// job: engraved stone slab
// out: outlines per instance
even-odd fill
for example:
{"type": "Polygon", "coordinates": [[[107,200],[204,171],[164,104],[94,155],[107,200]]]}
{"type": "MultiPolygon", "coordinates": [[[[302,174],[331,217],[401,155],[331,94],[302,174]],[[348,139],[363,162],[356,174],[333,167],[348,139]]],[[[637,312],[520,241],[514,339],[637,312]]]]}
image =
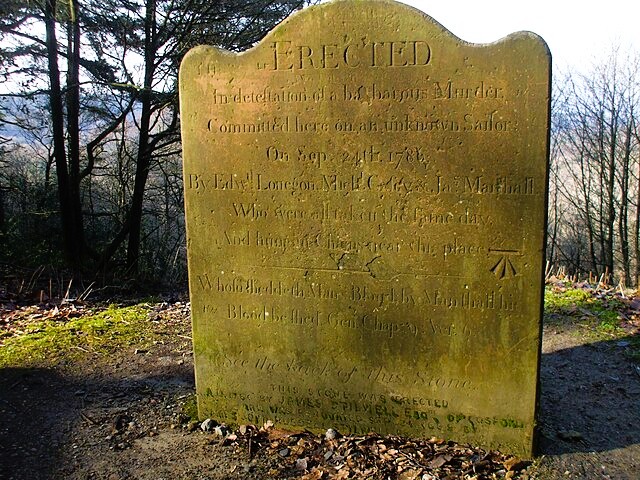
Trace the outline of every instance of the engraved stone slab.
{"type": "Polygon", "coordinates": [[[544,41],[531,33],[517,33],[490,45],[467,44],[419,11],[390,1],[340,1],[305,9],[278,26],[256,47],[239,55],[209,47],[196,47],[184,59],[180,75],[185,194],[197,392],[200,415],[236,423],[274,421],[281,427],[335,428],[345,433],[392,433],[422,437],[439,436],[527,456],[532,454],[539,364],[548,138],[550,57],[544,41]]]}

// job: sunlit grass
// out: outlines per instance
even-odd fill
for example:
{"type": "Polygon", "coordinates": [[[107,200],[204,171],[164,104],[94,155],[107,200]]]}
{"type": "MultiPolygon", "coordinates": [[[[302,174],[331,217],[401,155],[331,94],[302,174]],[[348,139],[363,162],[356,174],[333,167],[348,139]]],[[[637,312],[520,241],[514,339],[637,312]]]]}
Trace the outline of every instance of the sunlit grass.
{"type": "Polygon", "coordinates": [[[126,307],[110,306],[104,311],[62,321],[58,320],[44,320],[29,322],[23,333],[5,339],[0,349],[0,367],[18,367],[55,364],[63,360],[67,361],[76,359],[86,354],[106,355],[120,349],[135,346],[144,348],[151,340],[151,326],[147,319],[149,308],[145,303],[126,307]]]}

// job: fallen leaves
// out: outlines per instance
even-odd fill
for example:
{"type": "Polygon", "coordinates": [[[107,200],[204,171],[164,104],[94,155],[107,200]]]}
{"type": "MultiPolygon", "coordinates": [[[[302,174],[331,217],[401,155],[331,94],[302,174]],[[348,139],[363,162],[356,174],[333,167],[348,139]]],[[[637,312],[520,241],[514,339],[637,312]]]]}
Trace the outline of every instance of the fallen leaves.
{"type": "Polygon", "coordinates": [[[328,434],[317,435],[307,431],[293,432],[277,429],[270,422],[259,429],[255,426],[243,425],[222,440],[222,444],[240,449],[253,445],[255,451],[250,452],[251,456],[258,453],[274,460],[277,467],[270,470],[269,475],[274,478],[299,478],[304,480],[381,479],[415,480],[460,479],[477,480],[501,478],[517,478],[518,473],[526,468],[531,462],[493,452],[488,452],[436,438],[418,440],[395,436],[384,437],[372,434],[364,436],[341,436],[334,430],[328,434]]]}
{"type": "Polygon", "coordinates": [[[94,308],[90,308],[83,304],[66,303],[60,305],[44,304],[40,305],[18,306],[11,303],[0,305],[0,347],[4,340],[11,337],[22,335],[29,333],[37,333],[37,329],[32,328],[32,324],[43,321],[62,322],[66,322],[71,319],[80,317],[84,315],[89,315],[98,311],[94,308]]]}

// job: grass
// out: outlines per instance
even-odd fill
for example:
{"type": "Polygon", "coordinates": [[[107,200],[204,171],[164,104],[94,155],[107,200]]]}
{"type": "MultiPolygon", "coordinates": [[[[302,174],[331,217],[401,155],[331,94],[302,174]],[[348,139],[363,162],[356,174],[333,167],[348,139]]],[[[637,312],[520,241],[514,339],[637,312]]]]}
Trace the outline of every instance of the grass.
{"type": "Polygon", "coordinates": [[[563,291],[554,291],[551,286],[547,286],[545,290],[544,303],[545,301],[545,313],[562,313],[588,301],[592,296],[588,291],[581,289],[577,289],[569,288],[563,291]]]}
{"type": "Polygon", "coordinates": [[[197,421],[199,417],[198,413],[197,400],[195,393],[187,398],[182,406],[182,414],[188,417],[188,421],[197,421]]]}
{"type": "Polygon", "coordinates": [[[547,286],[545,290],[545,322],[552,325],[575,326],[581,327],[577,334],[586,336],[594,341],[612,340],[629,342],[625,350],[627,355],[632,361],[640,363],[640,335],[631,333],[621,325],[622,319],[621,312],[625,311],[625,304],[617,297],[609,295],[603,296],[595,296],[593,291],[577,288],[559,288],[552,286],[547,286]]]}
{"type": "MultiPolygon", "coordinates": [[[[151,346],[160,333],[149,320],[150,304],[140,303],[132,306],[111,305],[102,311],[77,317],[54,320],[31,319],[25,323],[20,334],[2,337],[0,330],[0,367],[17,367],[50,366],[62,363],[70,363],[90,355],[105,356],[116,353],[123,349],[144,349],[151,346]]],[[[626,306],[615,296],[595,296],[591,290],[554,285],[545,287],[545,322],[552,325],[581,327],[575,333],[597,340],[623,339],[629,343],[627,350],[631,359],[640,362],[640,335],[629,335],[629,331],[621,327],[621,313],[626,306]]],[[[186,406],[192,411],[187,413],[190,417],[197,418],[195,400],[193,406],[186,406]]]]}
{"type": "Polygon", "coordinates": [[[88,354],[106,355],[128,347],[144,348],[151,344],[153,335],[150,322],[146,321],[149,309],[145,303],[132,306],[122,307],[112,305],[102,312],[70,319],[66,321],[45,320],[29,322],[23,333],[6,339],[0,349],[0,367],[26,367],[57,364],[62,361],[71,361],[88,354]]]}
{"type": "Polygon", "coordinates": [[[574,317],[578,316],[583,324],[593,329],[598,333],[607,334],[619,334],[624,333],[620,327],[620,317],[619,312],[624,306],[620,301],[612,297],[604,299],[594,296],[591,291],[578,288],[569,288],[562,290],[555,289],[551,286],[547,286],[545,290],[545,308],[546,320],[551,323],[560,322],[565,323],[569,320],[573,324],[575,321],[574,317]]]}

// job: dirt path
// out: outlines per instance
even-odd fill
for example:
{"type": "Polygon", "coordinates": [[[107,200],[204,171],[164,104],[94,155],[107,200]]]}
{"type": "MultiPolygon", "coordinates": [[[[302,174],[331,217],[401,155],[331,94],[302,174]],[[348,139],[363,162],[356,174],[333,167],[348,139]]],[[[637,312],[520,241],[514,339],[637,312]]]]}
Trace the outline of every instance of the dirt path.
{"type": "MultiPolygon", "coordinates": [[[[253,447],[247,436],[223,440],[213,432],[204,433],[186,416],[193,403],[193,368],[188,338],[190,325],[184,310],[177,309],[173,318],[173,333],[146,350],[127,348],[110,358],[86,356],[79,364],[50,368],[0,369],[0,478],[15,480],[74,479],[172,479],[365,478],[341,476],[338,462],[341,444],[303,435],[278,437],[277,431],[256,438],[253,447]],[[328,468],[309,472],[297,451],[312,451],[328,468]]],[[[624,356],[625,339],[590,342],[578,330],[550,327],[545,330],[541,377],[541,458],[527,469],[517,472],[498,470],[495,478],[586,479],[640,479],[640,370],[624,356]]],[[[373,440],[377,457],[371,463],[370,478],[435,479],[411,468],[411,454],[399,460],[397,450],[389,448],[389,442],[403,443],[397,440],[373,440]],[[402,473],[382,476],[381,461],[397,464],[402,473]]],[[[493,458],[476,459],[471,451],[466,456],[460,455],[476,465],[488,465],[493,458]]],[[[465,476],[460,470],[446,478],[474,478],[475,473],[469,470],[465,476]]],[[[416,451],[416,445],[404,442],[400,451],[416,451]]],[[[446,446],[426,445],[435,452],[446,446]]]]}
{"type": "Polygon", "coordinates": [[[625,338],[591,343],[577,329],[559,330],[553,327],[545,329],[541,370],[541,453],[546,456],[540,461],[539,478],[578,478],[593,479],[602,478],[640,480],[640,368],[628,360],[624,351],[628,344],[625,338]]]}

